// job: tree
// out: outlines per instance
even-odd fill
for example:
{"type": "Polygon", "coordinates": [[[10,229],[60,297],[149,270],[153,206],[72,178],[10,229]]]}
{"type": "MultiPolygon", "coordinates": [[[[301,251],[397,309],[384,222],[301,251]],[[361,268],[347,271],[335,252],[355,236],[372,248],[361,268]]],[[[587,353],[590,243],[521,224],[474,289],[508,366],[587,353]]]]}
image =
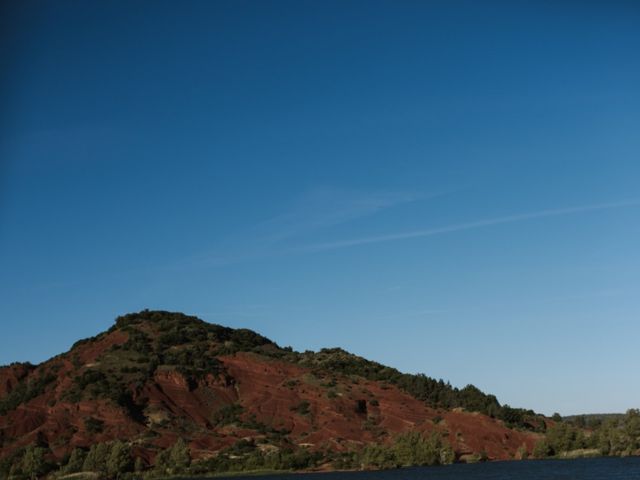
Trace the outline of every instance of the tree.
{"type": "Polygon", "coordinates": [[[170,462],[176,473],[185,471],[189,466],[191,462],[190,450],[188,446],[185,441],[180,437],[173,446],[170,451],[169,458],[170,462]]]}
{"type": "Polygon", "coordinates": [[[191,462],[190,452],[187,443],[180,437],[174,444],[173,446],[158,453],[155,460],[155,468],[162,474],[174,474],[184,472],[189,466],[191,462]]]}
{"type": "MultiPolygon", "coordinates": [[[[444,465],[452,464],[455,460],[455,453],[452,447],[449,443],[445,441],[441,441],[439,464],[444,465]]],[[[488,458],[486,452],[483,451],[481,453],[481,457],[483,461],[488,458]]],[[[437,437],[440,439],[440,436],[437,437]]]]}
{"type": "Polygon", "coordinates": [[[393,448],[393,452],[399,465],[406,466],[428,464],[430,459],[426,458],[428,454],[425,440],[419,432],[411,431],[398,436],[395,441],[393,448]]]}
{"type": "Polygon", "coordinates": [[[131,471],[133,465],[132,464],[131,450],[129,445],[119,440],[117,440],[111,444],[110,452],[106,462],[107,472],[111,477],[119,478],[124,473],[131,471]]]}
{"type": "Polygon", "coordinates": [[[397,466],[397,461],[393,452],[381,445],[372,443],[366,445],[362,453],[361,461],[363,466],[368,467],[370,466],[382,469],[389,468],[393,468],[397,466]]]}
{"type": "Polygon", "coordinates": [[[11,469],[13,462],[14,459],[10,457],[6,457],[2,459],[0,459],[0,478],[4,479],[9,477],[10,475],[11,469]]]}
{"type": "Polygon", "coordinates": [[[574,425],[579,428],[585,428],[587,423],[586,418],[584,415],[580,415],[576,417],[575,417],[573,421],[574,425]]]}
{"type": "Polygon", "coordinates": [[[143,472],[145,469],[145,464],[141,457],[137,457],[135,458],[134,467],[134,471],[138,473],[143,472]]]}
{"type": "Polygon", "coordinates": [[[636,409],[631,409],[627,411],[624,420],[624,426],[625,442],[630,450],[637,450],[640,446],[640,410],[636,409]]]}
{"type": "Polygon", "coordinates": [[[538,441],[535,445],[532,453],[533,457],[537,459],[541,459],[545,458],[550,455],[551,451],[550,447],[547,441],[543,439],[543,440],[538,441]]]}
{"type": "Polygon", "coordinates": [[[440,433],[434,432],[427,437],[416,431],[411,431],[398,435],[391,450],[397,464],[403,466],[426,465],[448,464],[453,462],[455,456],[453,450],[447,442],[443,442],[440,433]]]}
{"type": "Polygon", "coordinates": [[[24,473],[34,480],[45,473],[46,464],[44,456],[45,452],[44,448],[34,446],[30,445],[25,451],[22,461],[22,468],[24,473]]]}
{"type": "Polygon", "coordinates": [[[154,465],[155,469],[162,475],[166,474],[170,466],[170,449],[166,449],[161,451],[156,455],[154,465]]]}
{"type": "Polygon", "coordinates": [[[577,449],[585,448],[587,445],[586,439],[583,431],[566,422],[562,422],[555,425],[547,431],[546,439],[550,447],[550,454],[555,455],[577,449]]]}
{"type": "Polygon", "coordinates": [[[86,457],[86,453],[83,449],[75,448],[72,452],[66,464],[63,469],[65,474],[77,473],[82,471],[84,462],[86,457]]]}
{"type": "Polygon", "coordinates": [[[106,472],[107,470],[107,460],[110,454],[110,450],[109,445],[103,443],[99,443],[91,446],[83,464],[83,471],[106,472]]]}

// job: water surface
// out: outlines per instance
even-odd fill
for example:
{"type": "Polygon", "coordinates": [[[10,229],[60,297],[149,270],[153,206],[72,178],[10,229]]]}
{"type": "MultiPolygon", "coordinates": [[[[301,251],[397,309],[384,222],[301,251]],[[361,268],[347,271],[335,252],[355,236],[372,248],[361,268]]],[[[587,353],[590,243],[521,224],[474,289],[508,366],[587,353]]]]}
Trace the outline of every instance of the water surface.
{"type": "MultiPolygon", "coordinates": [[[[398,480],[537,480],[640,480],[640,456],[629,458],[601,458],[565,460],[522,461],[469,464],[458,464],[441,467],[421,467],[373,472],[344,472],[278,475],[267,475],[259,478],[264,480],[398,480]]],[[[232,477],[236,480],[240,478],[257,478],[255,477],[232,477]]]]}

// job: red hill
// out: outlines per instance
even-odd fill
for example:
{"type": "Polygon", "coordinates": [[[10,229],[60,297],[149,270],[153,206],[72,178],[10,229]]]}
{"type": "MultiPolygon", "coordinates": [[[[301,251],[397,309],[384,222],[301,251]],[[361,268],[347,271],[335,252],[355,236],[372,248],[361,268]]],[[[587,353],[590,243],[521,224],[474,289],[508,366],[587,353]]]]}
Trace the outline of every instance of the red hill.
{"type": "Polygon", "coordinates": [[[122,440],[131,445],[133,455],[151,465],[158,452],[174,444],[179,437],[186,441],[194,459],[205,459],[249,444],[263,452],[300,448],[323,459],[318,464],[330,469],[330,460],[372,444],[387,445],[404,432],[435,433],[452,448],[458,461],[485,455],[488,459],[510,459],[532,449],[540,434],[533,431],[545,424],[541,416],[500,405],[495,398],[469,386],[460,390],[428,377],[402,374],[395,370],[336,349],[300,353],[285,349],[253,331],[227,328],[178,313],[146,311],[119,317],[111,330],[77,343],[70,350],[39,365],[14,364],[0,369],[0,458],[9,457],[30,444],[45,448],[50,459],[61,462],[75,447],[88,448],[95,443],[122,440]]]}

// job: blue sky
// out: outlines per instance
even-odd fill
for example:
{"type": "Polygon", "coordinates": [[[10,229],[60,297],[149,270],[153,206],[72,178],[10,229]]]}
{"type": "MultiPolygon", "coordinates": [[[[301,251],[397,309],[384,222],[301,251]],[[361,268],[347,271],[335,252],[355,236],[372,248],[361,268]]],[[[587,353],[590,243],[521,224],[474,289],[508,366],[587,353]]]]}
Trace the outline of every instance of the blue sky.
{"type": "Polygon", "coordinates": [[[634,379],[640,360],[640,155],[640,8],[633,2],[329,2],[59,2],[3,4],[0,155],[0,363],[43,360],[66,349],[76,340],[107,329],[117,315],[146,308],[183,311],[217,323],[251,328],[299,350],[338,346],[409,372],[423,372],[461,386],[472,383],[512,405],[565,414],[618,411],[639,406],[640,386],[634,379]]]}

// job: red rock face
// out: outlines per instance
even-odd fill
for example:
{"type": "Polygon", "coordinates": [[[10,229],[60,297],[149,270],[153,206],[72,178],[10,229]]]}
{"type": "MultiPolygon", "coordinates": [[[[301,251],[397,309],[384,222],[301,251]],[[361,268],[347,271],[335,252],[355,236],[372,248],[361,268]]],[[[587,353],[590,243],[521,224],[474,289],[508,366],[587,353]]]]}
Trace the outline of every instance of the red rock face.
{"type": "Polygon", "coordinates": [[[339,392],[335,398],[329,398],[326,387],[308,370],[297,366],[275,361],[262,361],[249,353],[222,358],[229,371],[237,381],[237,387],[240,403],[265,424],[290,430],[293,438],[298,444],[306,444],[317,448],[328,446],[338,450],[343,450],[369,442],[389,441],[398,434],[410,430],[416,430],[427,433],[436,430],[446,435],[458,455],[486,452],[490,459],[512,459],[518,449],[524,444],[530,452],[539,436],[532,433],[515,431],[505,427],[502,422],[481,414],[458,411],[440,411],[433,409],[394,386],[360,379],[355,384],[352,379],[341,378],[336,388],[339,392]],[[303,402],[309,402],[309,415],[291,414],[303,402]],[[365,400],[366,412],[358,411],[358,402],[365,400]],[[299,381],[292,387],[286,386],[293,381],[299,381]]]}
{"type": "Polygon", "coordinates": [[[4,457],[20,447],[36,442],[48,444],[55,456],[61,458],[75,447],[87,447],[94,443],[120,439],[134,440],[136,453],[150,460],[158,449],[172,445],[178,436],[188,439],[194,457],[207,457],[245,437],[264,438],[264,429],[285,431],[292,442],[313,449],[331,449],[341,451],[357,448],[368,442],[390,442],[397,434],[410,430],[442,432],[459,457],[484,451],[490,459],[511,459],[523,444],[530,452],[539,435],[508,429],[499,421],[477,413],[433,409],[393,385],[318,371],[253,353],[239,353],[218,357],[224,368],[217,373],[191,378],[173,368],[159,368],[142,384],[130,384],[127,388],[135,404],[145,407],[136,412],[107,398],[85,399],[75,402],[66,398],[76,376],[108,363],[109,352],[128,341],[127,333],[115,330],[36,367],[14,365],[0,369],[0,398],[6,398],[20,382],[36,380],[46,374],[55,374],[55,379],[46,385],[42,392],[0,417],[0,456],[4,457]],[[238,405],[233,421],[220,421],[220,414],[233,405],[238,405]],[[88,418],[101,427],[92,429],[88,418]]]}

